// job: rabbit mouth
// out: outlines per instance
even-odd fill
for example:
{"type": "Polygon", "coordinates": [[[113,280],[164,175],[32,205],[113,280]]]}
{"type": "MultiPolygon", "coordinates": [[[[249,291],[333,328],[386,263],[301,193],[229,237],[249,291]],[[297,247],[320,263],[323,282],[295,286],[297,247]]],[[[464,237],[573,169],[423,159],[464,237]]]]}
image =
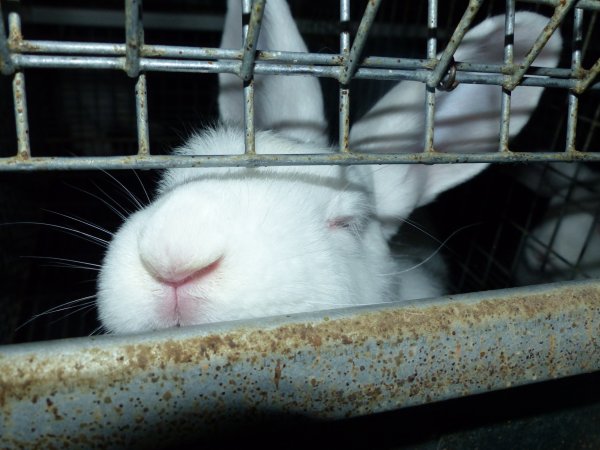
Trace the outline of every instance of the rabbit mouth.
{"type": "Polygon", "coordinates": [[[156,309],[156,314],[161,327],[166,327],[193,325],[204,322],[205,308],[207,301],[206,297],[203,293],[203,284],[220,268],[223,257],[219,257],[209,264],[203,265],[198,269],[188,269],[168,267],[158,270],[152,265],[142,259],[142,263],[147,272],[158,286],[153,299],[156,309]]]}
{"type": "Polygon", "coordinates": [[[207,303],[207,299],[197,294],[191,283],[187,283],[179,286],[164,285],[156,297],[155,300],[157,306],[156,311],[159,322],[163,328],[185,326],[203,323],[202,319],[205,315],[203,312],[207,303]]]}

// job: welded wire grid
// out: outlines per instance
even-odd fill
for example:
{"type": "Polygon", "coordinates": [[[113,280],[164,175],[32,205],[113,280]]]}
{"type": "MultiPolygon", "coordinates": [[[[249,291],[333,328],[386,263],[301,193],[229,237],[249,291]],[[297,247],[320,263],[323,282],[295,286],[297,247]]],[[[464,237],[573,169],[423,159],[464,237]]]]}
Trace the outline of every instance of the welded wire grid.
{"type": "MultiPolygon", "coordinates": [[[[579,178],[578,174],[587,169],[581,166],[576,167],[573,173],[565,173],[552,166],[545,166],[539,184],[546,182],[552,201],[545,214],[545,218],[551,219],[549,231],[549,235],[542,238],[534,234],[527,234],[527,227],[520,229],[529,241],[522,239],[521,246],[528,245],[537,251],[537,263],[535,268],[541,272],[556,276],[555,272],[560,271],[560,275],[563,279],[580,278],[594,278],[599,272],[600,264],[597,245],[598,227],[600,216],[600,195],[595,178],[591,181],[579,178]],[[559,240],[558,235],[564,232],[569,223],[575,217],[588,219],[583,223],[577,225],[576,231],[580,237],[571,241],[574,254],[570,257],[558,251],[554,244],[559,240]],[[559,188],[551,183],[552,178],[561,180],[565,187],[559,188]],[[584,258],[585,253],[594,254],[594,259],[584,258]]],[[[514,274],[519,268],[516,260],[510,269],[514,274]]]]}
{"type": "MultiPolygon", "coordinates": [[[[145,44],[141,0],[127,0],[125,4],[126,20],[126,43],[120,44],[27,40],[22,34],[19,14],[12,12],[8,15],[8,35],[3,24],[0,30],[0,68],[3,75],[12,77],[17,146],[16,155],[0,159],[0,170],[65,169],[100,168],[106,169],[205,166],[246,166],[302,164],[338,164],[551,161],[598,161],[600,157],[595,148],[578,149],[575,142],[578,120],[579,97],[587,91],[600,89],[600,83],[594,81],[600,71],[600,59],[590,68],[582,67],[580,45],[585,11],[600,11],[600,2],[596,0],[527,0],[531,2],[554,6],[554,14],[520,66],[512,63],[512,44],[507,40],[504,65],[453,62],[453,55],[484,1],[471,0],[440,57],[436,58],[438,47],[435,32],[427,38],[427,59],[364,56],[363,51],[381,1],[369,1],[365,10],[351,13],[362,14],[359,27],[353,38],[345,27],[340,30],[340,53],[306,53],[255,51],[265,0],[243,1],[244,12],[250,15],[249,23],[244,26],[244,46],[239,50],[145,44]],[[36,156],[30,142],[24,70],[41,68],[64,69],[118,70],[136,79],[135,90],[138,151],[134,156],[81,157],[77,158],[36,156]],[[149,140],[146,73],[157,72],[232,73],[244,80],[246,153],[240,156],[171,156],[151,154],[149,140]],[[253,79],[255,74],[283,75],[302,74],[330,78],[339,81],[339,155],[257,155],[254,148],[253,79]],[[412,80],[422,82],[426,90],[424,147],[422,153],[366,154],[353,152],[349,145],[350,79],[393,80],[412,80]],[[503,87],[499,150],[494,153],[451,154],[436,152],[433,146],[435,102],[435,90],[455,70],[455,82],[493,84],[503,87]],[[511,91],[518,85],[563,88],[569,90],[569,108],[566,139],[561,152],[512,152],[508,145],[511,91]],[[536,68],[534,59],[573,7],[574,44],[570,68],[536,68]]],[[[438,15],[437,1],[429,1],[427,23],[430,30],[437,29],[438,15]]],[[[506,33],[510,34],[514,26],[515,1],[507,1],[506,33]]],[[[351,15],[350,0],[341,0],[340,5],[340,22],[347,23],[351,15]]]]}

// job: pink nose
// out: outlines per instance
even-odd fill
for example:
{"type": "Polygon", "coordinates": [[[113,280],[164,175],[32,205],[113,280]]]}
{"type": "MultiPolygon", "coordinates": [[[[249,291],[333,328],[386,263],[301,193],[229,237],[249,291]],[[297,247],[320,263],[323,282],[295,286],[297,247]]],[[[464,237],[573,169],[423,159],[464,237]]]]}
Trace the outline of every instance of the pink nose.
{"type": "Polygon", "coordinates": [[[177,268],[173,268],[168,270],[164,270],[159,273],[151,268],[150,269],[151,274],[160,282],[175,288],[177,288],[186,284],[197,281],[215,272],[220,265],[223,258],[221,257],[211,263],[199,269],[195,269],[181,270],[177,268]]]}

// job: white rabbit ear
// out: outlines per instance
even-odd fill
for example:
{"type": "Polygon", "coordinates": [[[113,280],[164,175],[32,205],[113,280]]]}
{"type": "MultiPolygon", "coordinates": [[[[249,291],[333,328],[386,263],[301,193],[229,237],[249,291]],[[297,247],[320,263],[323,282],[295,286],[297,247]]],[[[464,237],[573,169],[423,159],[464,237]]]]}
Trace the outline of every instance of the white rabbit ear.
{"type": "MultiPolygon", "coordinates": [[[[318,79],[314,76],[282,75],[274,76],[256,75],[254,84],[255,94],[255,124],[258,129],[277,131],[287,136],[300,141],[325,143],[327,125],[325,118],[322,94],[318,79]]],[[[307,48],[291,15],[289,7],[284,0],[268,0],[266,4],[256,49],[263,50],[299,52],[307,52],[307,48]]],[[[239,77],[229,74],[219,74],[220,89],[219,98],[220,116],[222,120],[239,124],[243,124],[243,83],[239,77]]],[[[221,48],[238,49],[242,48],[242,19],[241,0],[229,0],[222,39],[221,48]]]]}
{"type": "MultiPolygon", "coordinates": [[[[439,151],[459,151],[464,152],[497,150],[499,137],[500,121],[501,86],[463,84],[450,93],[440,92],[436,97],[436,109],[434,147],[439,151]]],[[[496,16],[486,20],[467,33],[455,55],[456,61],[496,64],[502,64],[504,45],[504,16],[496,16]]],[[[514,62],[518,64],[522,61],[548,22],[549,18],[530,12],[520,12],[515,15],[514,38],[514,62]]],[[[510,137],[515,136],[523,128],[538,103],[543,91],[542,87],[517,87],[511,94],[510,123],[510,137]]],[[[553,68],[557,65],[562,47],[562,38],[556,31],[536,59],[533,65],[553,68]]]]}
{"type": "MultiPolygon", "coordinates": [[[[434,147],[439,152],[481,152],[496,151],[499,145],[500,113],[502,88],[498,86],[467,84],[462,84],[450,92],[437,92],[436,97],[434,147]]],[[[391,90],[362,118],[353,126],[350,135],[351,149],[368,152],[419,152],[423,150],[425,91],[425,85],[415,82],[402,82],[391,90]]],[[[374,168],[374,189],[377,205],[377,214],[386,219],[406,217],[413,209],[432,200],[440,193],[469,179],[485,168],[487,164],[455,164],[451,165],[395,165],[374,168]]],[[[502,64],[504,43],[504,16],[497,16],[486,20],[466,34],[455,56],[456,61],[502,64]]],[[[521,61],[549,20],[545,17],[531,13],[517,13],[515,20],[514,53],[516,62],[521,61]]],[[[526,123],[537,104],[543,89],[535,87],[519,87],[513,91],[511,102],[510,136],[516,135],[526,123]]],[[[556,32],[536,60],[535,65],[553,66],[557,64],[562,44],[560,36],[556,32]]]]}
{"type": "Polygon", "coordinates": [[[488,164],[473,163],[471,164],[440,164],[436,165],[404,164],[372,166],[373,182],[372,189],[375,199],[375,213],[382,226],[383,231],[388,239],[394,235],[399,227],[415,208],[426,204],[435,199],[437,195],[475,176],[488,166],[488,164]]]}

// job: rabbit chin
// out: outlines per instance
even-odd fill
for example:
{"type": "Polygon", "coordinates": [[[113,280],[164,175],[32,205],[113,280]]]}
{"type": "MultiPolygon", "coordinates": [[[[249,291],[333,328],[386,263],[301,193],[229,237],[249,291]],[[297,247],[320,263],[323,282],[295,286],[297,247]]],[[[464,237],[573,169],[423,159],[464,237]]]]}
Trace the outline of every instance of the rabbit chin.
{"type": "Polygon", "coordinates": [[[152,298],[152,302],[155,310],[154,315],[157,321],[158,328],[165,328],[198,324],[202,323],[204,316],[204,306],[207,300],[202,296],[195,292],[194,286],[187,285],[178,287],[165,285],[160,289],[155,290],[152,298]]]}

